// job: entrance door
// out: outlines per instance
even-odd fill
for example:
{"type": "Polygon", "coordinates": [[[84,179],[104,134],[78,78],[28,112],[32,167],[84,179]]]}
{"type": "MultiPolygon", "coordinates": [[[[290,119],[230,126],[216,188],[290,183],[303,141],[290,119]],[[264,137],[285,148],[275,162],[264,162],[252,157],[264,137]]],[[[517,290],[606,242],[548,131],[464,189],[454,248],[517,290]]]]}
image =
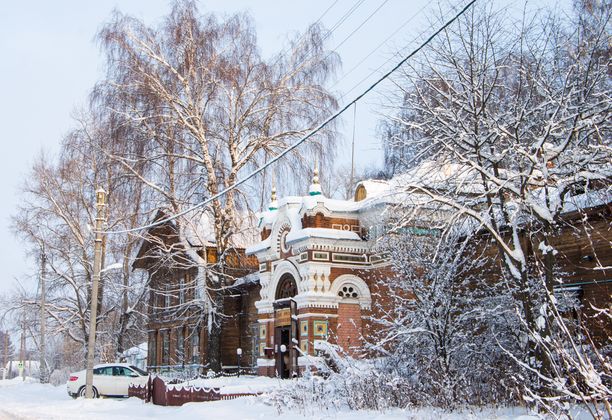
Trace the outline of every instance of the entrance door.
{"type": "Polygon", "coordinates": [[[275,345],[277,346],[276,351],[276,370],[278,376],[284,379],[291,377],[292,365],[291,354],[290,350],[291,346],[291,326],[284,326],[275,328],[275,345]],[[285,351],[281,351],[284,347],[285,351]]]}

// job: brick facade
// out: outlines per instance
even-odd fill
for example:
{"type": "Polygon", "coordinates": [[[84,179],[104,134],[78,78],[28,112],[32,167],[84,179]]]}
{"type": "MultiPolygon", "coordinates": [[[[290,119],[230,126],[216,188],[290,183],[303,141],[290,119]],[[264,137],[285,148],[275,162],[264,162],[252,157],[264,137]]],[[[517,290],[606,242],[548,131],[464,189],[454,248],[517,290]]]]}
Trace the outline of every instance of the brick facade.
{"type": "Polygon", "coordinates": [[[349,355],[358,355],[363,344],[363,337],[361,309],[359,303],[345,303],[343,302],[338,304],[338,314],[336,330],[337,330],[337,344],[346,351],[349,355]]]}

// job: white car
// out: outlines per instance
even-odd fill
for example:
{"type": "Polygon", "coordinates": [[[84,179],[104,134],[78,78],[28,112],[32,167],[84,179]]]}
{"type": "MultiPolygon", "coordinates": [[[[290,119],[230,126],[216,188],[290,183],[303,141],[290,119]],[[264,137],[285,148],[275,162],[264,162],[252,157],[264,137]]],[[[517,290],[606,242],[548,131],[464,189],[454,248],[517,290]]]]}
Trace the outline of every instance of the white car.
{"type": "MultiPolygon", "coordinates": [[[[148,378],[148,374],[142,370],[132,365],[125,363],[116,363],[112,364],[102,364],[94,366],[93,373],[93,390],[95,399],[100,396],[124,397],[128,397],[128,388],[130,384],[141,385],[146,385],[148,378]]],[[[68,394],[74,398],[81,396],[85,396],[86,370],[71,373],[67,385],[68,394]]]]}

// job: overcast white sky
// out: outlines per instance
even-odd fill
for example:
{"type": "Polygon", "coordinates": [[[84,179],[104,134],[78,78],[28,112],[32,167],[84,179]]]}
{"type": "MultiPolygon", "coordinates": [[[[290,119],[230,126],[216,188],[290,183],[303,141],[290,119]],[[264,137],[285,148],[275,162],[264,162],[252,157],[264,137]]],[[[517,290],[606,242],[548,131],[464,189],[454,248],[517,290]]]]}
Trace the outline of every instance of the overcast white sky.
{"type": "MultiPolygon", "coordinates": [[[[26,259],[23,245],[10,232],[10,217],[14,212],[19,199],[18,191],[34,159],[43,151],[48,154],[56,154],[62,137],[74,124],[70,117],[74,110],[86,102],[88,91],[102,74],[103,62],[93,37],[115,8],[138,17],[152,24],[169,12],[171,2],[167,0],[108,0],[86,1],[79,0],[35,1],[0,0],[0,137],[3,148],[0,157],[0,184],[3,199],[0,204],[0,293],[12,287],[15,278],[24,279],[33,272],[32,262],[26,259]]],[[[366,0],[334,33],[328,47],[333,48],[341,42],[381,5],[380,10],[337,50],[343,62],[339,77],[350,70],[413,15],[419,15],[394,35],[384,48],[373,54],[335,87],[345,93],[390,57],[390,52],[416,37],[418,29],[426,29],[421,16],[429,0],[366,0]]],[[[329,29],[357,2],[342,0],[335,3],[330,0],[288,1],[200,0],[200,10],[227,13],[248,10],[254,18],[262,51],[266,56],[281,50],[288,35],[303,30],[333,4],[322,21],[329,29]]],[[[362,166],[380,165],[381,159],[380,147],[375,135],[376,118],[365,102],[357,108],[358,163],[362,166]]],[[[343,123],[348,137],[352,131],[352,111],[343,123]]],[[[350,99],[360,91],[359,87],[348,94],[350,99]]],[[[376,97],[371,95],[366,102],[376,102],[376,97]]],[[[375,77],[361,83],[361,88],[375,77]]]]}
{"type": "MultiPolygon", "coordinates": [[[[102,57],[94,40],[96,33],[115,8],[154,24],[170,11],[171,0],[98,0],[94,1],[72,0],[0,0],[0,138],[2,149],[0,156],[0,185],[2,196],[0,210],[0,293],[12,287],[15,279],[24,279],[36,271],[25,257],[24,246],[10,232],[10,216],[15,213],[19,198],[18,191],[34,159],[43,151],[47,154],[56,154],[61,137],[74,125],[71,116],[74,110],[86,102],[88,91],[101,76],[103,67],[102,57]]],[[[349,92],[343,101],[349,101],[377,77],[370,74],[402,47],[405,53],[417,45],[416,37],[423,32],[432,32],[425,15],[436,7],[436,0],[366,0],[334,32],[327,48],[334,48],[352,33],[357,31],[337,49],[344,65],[337,75],[342,79],[334,89],[341,93],[349,92]],[[361,63],[380,44],[391,35],[390,40],[361,63]],[[374,14],[361,28],[357,29],[373,12],[374,14]]],[[[231,13],[248,10],[254,19],[262,52],[265,57],[283,49],[285,40],[292,32],[302,31],[330,8],[321,22],[329,29],[358,1],[309,0],[305,1],[269,0],[264,1],[228,0],[199,0],[201,12],[231,13]]],[[[357,106],[356,131],[356,160],[359,167],[381,166],[382,160],[381,148],[375,132],[379,98],[374,92],[357,106]]],[[[350,139],[353,126],[352,110],[343,120],[344,138],[350,139]]],[[[397,57],[385,64],[381,71],[388,69],[397,61],[397,57]]],[[[447,0],[454,4],[466,4],[468,0],[447,0]]],[[[348,154],[340,157],[346,162],[348,154]]]]}

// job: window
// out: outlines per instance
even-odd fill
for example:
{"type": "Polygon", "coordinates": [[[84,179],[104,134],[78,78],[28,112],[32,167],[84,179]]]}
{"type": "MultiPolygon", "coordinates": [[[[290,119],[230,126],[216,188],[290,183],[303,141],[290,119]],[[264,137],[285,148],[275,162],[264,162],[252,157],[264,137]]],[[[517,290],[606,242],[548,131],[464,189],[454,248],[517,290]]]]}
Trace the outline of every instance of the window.
{"type": "Polygon", "coordinates": [[[121,366],[116,366],[112,368],[113,370],[113,376],[118,376],[131,377],[136,375],[131,369],[121,366]]]}
{"type": "Polygon", "coordinates": [[[286,238],[289,232],[289,230],[284,230],[281,234],[280,239],[280,243],[281,249],[283,253],[287,253],[290,251],[290,247],[288,245],[286,241],[286,238]]]}
{"type": "Polygon", "coordinates": [[[130,364],[130,369],[131,369],[136,372],[142,376],[147,376],[148,374],[148,373],[141,369],[135,366],[131,365],[130,364]]]}
{"type": "Polygon", "coordinates": [[[176,354],[177,362],[180,364],[184,363],[184,338],[183,329],[181,326],[177,331],[177,335],[176,354]]]}
{"type": "Polygon", "coordinates": [[[93,374],[98,375],[105,375],[112,376],[113,374],[113,367],[111,366],[109,367],[103,367],[95,369],[94,368],[93,374]]]}
{"type": "Polygon", "coordinates": [[[198,364],[200,360],[199,353],[200,355],[199,348],[199,330],[196,328],[194,328],[191,334],[191,339],[192,359],[192,363],[194,364],[198,364]]]}
{"type": "Polygon", "coordinates": [[[328,261],[329,259],[329,253],[327,252],[313,252],[313,260],[320,261],[328,261]]]}
{"type": "Polygon", "coordinates": [[[185,302],[185,279],[183,275],[181,275],[181,277],[179,279],[179,292],[178,290],[179,298],[179,305],[183,305],[185,302]]]}
{"type": "Polygon", "coordinates": [[[350,284],[347,284],[342,287],[338,293],[338,295],[342,298],[352,298],[354,299],[359,297],[357,290],[357,289],[354,285],[350,284]]]}
{"type": "Polygon", "coordinates": [[[362,185],[359,185],[356,190],[355,193],[354,201],[356,201],[356,202],[364,200],[367,196],[367,192],[366,188],[362,185]]]}
{"type": "Polygon", "coordinates": [[[371,255],[370,258],[370,263],[374,264],[377,263],[387,261],[389,258],[390,257],[386,254],[379,254],[375,255],[371,255]]]}
{"type": "Polygon", "coordinates": [[[171,306],[171,302],[170,297],[171,299],[170,291],[168,285],[166,285],[165,290],[164,299],[165,297],[164,308],[167,309],[171,306]]]}
{"type": "Polygon", "coordinates": [[[169,332],[170,331],[166,330],[162,332],[162,365],[168,365],[169,363],[169,332]]]}
{"type": "Polygon", "coordinates": [[[332,257],[332,261],[337,262],[341,262],[362,263],[367,263],[367,259],[366,255],[359,255],[339,254],[333,254],[332,257]]]}
{"type": "Polygon", "coordinates": [[[156,339],[157,333],[158,332],[154,331],[149,333],[149,338],[148,349],[149,353],[148,358],[149,358],[148,363],[149,365],[153,366],[157,365],[157,346],[156,339]]]}
{"type": "Polygon", "coordinates": [[[276,294],[276,299],[282,299],[289,298],[293,297],[297,295],[297,286],[295,281],[291,275],[284,275],[281,279],[277,287],[276,294]]]}
{"type": "MultiPolygon", "coordinates": [[[[257,323],[253,323],[251,326],[252,333],[251,348],[251,358],[252,356],[251,363],[256,366],[256,360],[259,355],[259,348],[261,331],[260,328],[261,326],[257,323]]],[[[264,332],[264,343],[265,341],[265,330],[264,332]]]]}

